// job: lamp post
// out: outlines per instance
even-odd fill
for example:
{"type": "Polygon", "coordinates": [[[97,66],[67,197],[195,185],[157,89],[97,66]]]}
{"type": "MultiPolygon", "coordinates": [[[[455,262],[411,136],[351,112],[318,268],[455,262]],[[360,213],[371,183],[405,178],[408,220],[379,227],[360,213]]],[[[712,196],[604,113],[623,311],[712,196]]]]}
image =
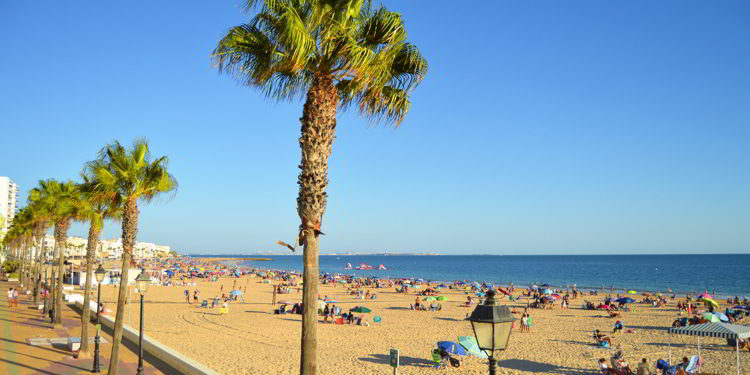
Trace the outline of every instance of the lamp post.
{"type": "Polygon", "coordinates": [[[138,366],[137,370],[136,375],[143,375],[143,349],[142,344],[143,336],[144,306],[143,302],[144,300],[144,296],[146,292],[151,279],[146,273],[145,269],[142,269],[141,273],[136,277],[136,282],[140,296],[140,319],[139,342],[139,347],[138,366]]]}
{"type": "Polygon", "coordinates": [[[489,375],[496,375],[496,365],[495,352],[505,350],[508,346],[512,325],[515,319],[507,307],[496,305],[495,296],[495,292],[492,290],[487,293],[487,297],[483,303],[477,306],[468,319],[471,323],[479,348],[487,354],[489,359],[489,375]]]}
{"type": "MultiPolygon", "coordinates": [[[[100,336],[99,331],[100,331],[101,289],[102,283],[104,279],[106,274],[106,270],[100,264],[96,271],[94,272],[95,278],[97,281],[97,305],[96,325],[95,347],[94,362],[92,372],[95,373],[100,373],[100,336]]],[[[83,308],[90,308],[90,306],[87,306],[83,308]]],[[[86,321],[85,324],[89,324],[86,321]]]]}

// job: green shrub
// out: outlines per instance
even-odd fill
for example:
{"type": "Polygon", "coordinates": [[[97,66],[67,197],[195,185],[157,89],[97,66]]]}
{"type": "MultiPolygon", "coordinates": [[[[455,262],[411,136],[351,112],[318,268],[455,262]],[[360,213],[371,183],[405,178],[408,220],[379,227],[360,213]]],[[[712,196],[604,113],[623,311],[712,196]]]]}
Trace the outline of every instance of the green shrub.
{"type": "Polygon", "coordinates": [[[9,274],[15,272],[20,266],[20,262],[15,260],[6,260],[2,265],[3,269],[6,274],[9,274]]]}

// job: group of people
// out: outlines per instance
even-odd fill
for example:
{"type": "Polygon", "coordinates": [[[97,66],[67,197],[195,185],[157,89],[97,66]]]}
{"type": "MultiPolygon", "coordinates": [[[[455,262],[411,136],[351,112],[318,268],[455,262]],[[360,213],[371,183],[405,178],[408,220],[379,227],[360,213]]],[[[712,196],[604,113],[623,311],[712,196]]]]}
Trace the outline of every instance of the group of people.
{"type": "Polygon", "coordinates": [[[19,297],[20,293],[18,288],[9,288],[8,293],[7,291],[8,306],[12,308],[14,307],[18,307],[19,297]]]}
{"type": "MultiPolygon", "coordinates": [[[[191,302],[191,294],[188,288],[184,290],[184,295],[188,304],[192,303],[191,302]]],[[[197,288],[193,293],[193,301],[194,299],[195,303],[199,303],[198,302],[200,298],[200,292],[197,288]]]]}
{"type": "Polygon", "coordinates": [[[410,308],[411,310],[422,311],[441,311],[442,309],[442,304],[434,302],[434,301],[428,306],[420,301],[419,297],[417,297],[414,304],[410,304],[410,308]]]}
{"type": "Polygon", "coordinates": [[[532,318],[530,314],[527,312],[525,310],[521,317],[521,323],[520,332],[530,332],[532,325],[532,318]]]}

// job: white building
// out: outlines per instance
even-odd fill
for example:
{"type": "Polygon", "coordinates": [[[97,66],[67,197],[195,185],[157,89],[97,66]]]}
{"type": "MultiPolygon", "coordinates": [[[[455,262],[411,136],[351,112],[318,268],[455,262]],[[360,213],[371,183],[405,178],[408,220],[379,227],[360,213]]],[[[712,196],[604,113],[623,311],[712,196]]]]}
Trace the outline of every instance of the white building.
{"type": "MultiPolygon", "coordinates": [[[[152,243],[140,242],[136,242],[134,246],[134,258],[141,259],[165,256],[169,253],[171,247],[152,243]]],[[[105,240],[100,241],[96,254],[96,258],[121,258],[123,251],[122,240],[118,237],[117,239],[105,240]]],[[[65,256],[75,258],[85,258],[87,249],[87,239],[79,237],[72,236],[67,238],[65,256]]],[[[55,245],[55,238],[51,235],[46,235],[43,241],[44,247],[51,251],[55,245]]]]}
{"type": "Polygon", "coordinates": [[[15,183],[7,177],[0,177],[0,216],[2,219],[3,224],[0,228],[0,232],[5,233],[11,225],[19,207],[19,203],[20,189],[19,185],[15,183]]]}

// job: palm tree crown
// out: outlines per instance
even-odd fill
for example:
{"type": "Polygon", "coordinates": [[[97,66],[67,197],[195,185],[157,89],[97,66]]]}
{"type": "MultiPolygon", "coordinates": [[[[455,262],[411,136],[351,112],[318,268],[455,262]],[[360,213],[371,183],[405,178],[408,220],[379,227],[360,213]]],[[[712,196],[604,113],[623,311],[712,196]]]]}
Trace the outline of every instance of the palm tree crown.
{"type": "Polygon", "coordinates": [[[417,48],[406,41],[407,35],[401,15],[383,8],[373,9],[371,1],[361,0],[248,0],[247,9],[259,7],[259,11],[249,23],[231,28],[215,49],[213,56],[220,71],[231,74],[242,83],[261,88],[267,96],[278,99],[289,99],[306,94],[317,77],[331,79],[336,87],[340,98],[339,107],[346,108],[355,102],[361,112],[371,118],[400,124],[410,107],[409,93],[427,74],[428,64],[417,48]]]}

